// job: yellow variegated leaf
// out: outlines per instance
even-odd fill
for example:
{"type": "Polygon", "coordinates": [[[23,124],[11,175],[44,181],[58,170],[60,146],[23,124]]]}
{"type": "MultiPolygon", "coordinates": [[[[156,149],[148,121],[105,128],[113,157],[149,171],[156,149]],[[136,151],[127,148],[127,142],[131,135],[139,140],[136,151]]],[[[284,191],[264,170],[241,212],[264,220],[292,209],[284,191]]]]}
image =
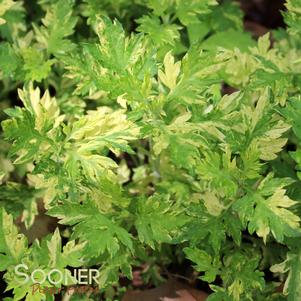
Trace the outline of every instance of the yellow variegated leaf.
{"type": "Polygon", "coordinates": [[[204,204],[209,213],[214,216],[219,216],[221,213],[225,208],[225,207],[214,193],[210,192],[205,192],[205,193],[202,198],[204,199],[204,204]]]}
{"type": "Polygon", "coordinates": [[[8,214],[1,206],[0,211],[0,254],[2,254],[1,259],[0,266],[0,270],[4,270],[9,266],[13,264],[17,264],[21,260],[22,256],[24,256],[27,249],[27,239],[23,234],[19,234],[17,227],[14,223],[12,215],[8,214]]]}
{"type": "Polygon", "coordinates": [[[35,129],[39,131],[53,129],[59,126],[64,119],[64,115],[60,115],[60,111],[57,103],[54,97],[51,97],[48,90],[47,90],[41,98],[40,94],[40,90],[38,87],[34,89],[33,85],[31,82],[27,87],[22,90],[20,89],[18,90],[18,94],[26,109],[30,111],[34,115],[35,119],[35,129]]]}
{"type": "Polygon", "coordinates": [[[163,83],[166,86],[171,90],[175,88],[177,83],[177,79],[180,73],[181,66],[181,62],[179,61],[175,63],[174,58],[171,53],[172,52],[168,52],[165,56],[164,61],[164,72],[160,69],[158,73],[159,78],[163,83]]]}
{"type": "Polygon", "coordinates": [[[281,121],[279,123],[270,130],[266,132],[263,136],[257,139],[254,140],[258,142],[258,146],[260,153],[260,158],[263,160],[273,160],[278,156],[275,154],[279,153],[287,142],[287,138],[281,138],[281,137],[290,127],[289,125],[281,121]]]}
{"type": "Polygon", "coordinates": [[[0,26],[1,25],[6,23],[6,20],[2,18],[1,17],[2,16],[11,8],[15,5],[15,2],[12,0],[2,0],[0,4],[0,26]]]}

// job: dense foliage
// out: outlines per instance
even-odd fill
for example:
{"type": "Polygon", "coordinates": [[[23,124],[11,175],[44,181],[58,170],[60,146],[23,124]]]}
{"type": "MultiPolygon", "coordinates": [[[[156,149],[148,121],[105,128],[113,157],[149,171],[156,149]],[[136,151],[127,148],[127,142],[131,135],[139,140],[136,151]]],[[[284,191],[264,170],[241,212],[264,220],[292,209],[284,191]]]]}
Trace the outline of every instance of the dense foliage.
{"type": "MultiPolygon", "coordinates": [[[[132,267],[146,265],[143,275],[145,283],[158,284],[169,265],[189,261],[202,281],[207,283],[212,292],[207,301],[284,300],[301,301],[301,206],[301,0],[287,0],[284,20],[287,26],[255,39],[243,27],[243,13],[236,1],[194,0],[50,0],[25,1],[0,0],[0,87],[2,130],[0,154],[0,270],[12,296],[4,300],[54,300],[54,296],[41,292],[31,295],[33,281],[20,285],[14,271],[16,265],[26,263],[30,271],[40,268],[46,272],[54,268],[63,271],[72,267],[96,267],[100,271],[98,295],[73,295],[70,301],[99,300],[121,300],[123,289],[119,279],[132,277],[132,267]],[[14,221],[21,219],[27,229],[34,226],[41,200],[47,214],[58,219],[57,230],[34,242],[29,241],[14,221]],[[224,86],[232,88],[226,94],[224,86]]],[[[48,287],[47,281],[40,285],[48,287]]]]}

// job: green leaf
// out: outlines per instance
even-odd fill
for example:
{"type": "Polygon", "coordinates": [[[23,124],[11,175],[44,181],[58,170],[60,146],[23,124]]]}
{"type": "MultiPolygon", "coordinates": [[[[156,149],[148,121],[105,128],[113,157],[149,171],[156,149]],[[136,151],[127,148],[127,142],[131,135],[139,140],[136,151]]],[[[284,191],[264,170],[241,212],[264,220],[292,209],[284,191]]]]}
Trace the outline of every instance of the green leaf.
{"type": "Polygon", "coordinates": [[[255,42],[256,41],[252,40],[251,35],[245,32],[236,31],[232,29],[223,32],[219,32],[211,36],[202,43],[201,46],[203,49],[211,51],[215,51],[219,48],[223,48],[232,50],[233,49],[237,48],[244,52],[248,51],[249,47],[255,46],[255,42]]]}
{"type": "Polygon", "coordinates": [[[27,228],[31,227],[35,220],[36,215],[38,214],[37,203],[37,198],[40,196],[41,192],[25,185],[20,184],[11,182],[5,184],[0,186],[0,194],[1,204],[9,214],[12,214],[14,218],[21,217],[21,221],[25,223],[25,227],[27,228]]]}
{"type": "Polygon", "coordinates": [[[85,258],[96,257],[107,251],[110,257],[114,257],[119,250],[123,247],[128,248],[131,252],[133,249],[132,236],[124,228],[120,226],[109,217],[107,217],[103,214],[91,203],[85,204],[76,204],[69,202],[65,202],[65,204],[56,206],[48,211],[49,215],[57,217],[60,221],[61,224],[69,225],[73,225],[73,232],[72,237],[75,239],[79,238],[82,242],[86,242],[84,254],[85,258]]]}
{"type": "Polygon", "coordinates": [[[31,81],[30,80],[39,82],[48,77],[49,74],[51,70],[51,66],[54,64],[55,60],[51,59],[52,60],[46,60],[44,57],[43,53],[35,48],[31,47],[28,48],[23,50],[22,51],[21,53],[24,60],[24,64],[23,68],[25,72],[25,78],[27,81],[31,81]]]}
{"type": "Polygon", "coordinates": [[[139,199],[137,205],[137,211],[135,221],[135,227],[137,228],[139,240],[143,243],[147,244],[155,249],[155,243],[171,243],[176,236],[180,231],[181,227],[185,224],[187,219],[182,213],[180,208],[176,209],[175,204],[167,197],[153,196],[146,199],[139,199]]]}
{"type": "Polygon", "coordinates": [[[256,230],[257,235],[263,238],[265,243],[270,232],[278,242],[283,242],[285,236],[291,237],[300,236],[300,219],[301,218],[288,209],[297,203],[290,199],[286,194],[286,190],[282,188],[292,182],[280,179],[275,181],[269,176],[262,181],[258,191],[250,192],[234,203],[233,207],[238,213],[245,226],[248,224],[249,231],[252,235],[256,230]]]}
{"type": "Polygon", "coordinates": [[[231,160],[229,152],[224,154],[222,157],[217,153],[214,153],[209,151],[205,154],[205,158],[200,161],[197,167],[198,173],[201,179],[206,181],[210,183],[211,187],[217,189],[220,193],[222,195],[234,196],[236,193],[238,188],[236,179],[235,178],[237,171],[236,163],[235,159],[231,160]]]}
{"type": "Polygon", "coordinates": [[[39,151],[43,146],[45,150],[54,145],[54,140],[57,134],[58,128],[64,116],[60,116],[59,108],[54,98],[51,98],[47,90],[41,98],[39,88],[34,89],[31,83],[22,90],[19,90],[19,96],[23,103],[25,108],[16,107],[15,109],[10,109],[5,112],[12,118],[3,121],[2,126],[6,140],[12,141],[14,142],[10,150],[10,156],[18,156],[14,163],[19,164],[26,162],[29,162],[34,159],[38,160],[40,155],[39,151]],[[26,136],[22,134],[26,132],[26,136]]]}
{"type": "Polygon", "coordinates": [[[285,261],[279,264],[276,264],[271,267],[271,271],[274,273],[288,273],[284,286],[283,291],[286,296],[288,301],[298,300],[301,296],[301,284],[300,286],[301,274],[300,272],[301,268],[301,257],[300,250],[293,250],[288,252],[285,261]]]}
{"type": "MultiPolygon", "coordinates": [[[[0,3],[0,17],[2,17],[6,12],[7,11],[12,8],[14,4],[15,4],[13,0],[5,0],[0,3]]],[[[6,24],[6,20],[2,18],[0,18],[0,25],[4,24],[5,22],[6,24]]]]}
{"type": "Polygon", "coordinates": [[[193,262],[196,263],[195,269],[199,272],[205,272],[205,275],[200,277],[201,279],[210,283],[213,282],[220,271],[219,271],[221,263],[219,262],[219,258],[212,258],[209,254],[202,250],[200,250],[196,248],[185,248],[184,251],[186,255],[187,258],[193,262]]]}
{"type": "Polygon", "coordinates": [[[133,122],[129,121],[122,110],[118,110],[114,111],[107,107],[101,107],[94,111],[90,111],[72,124],[73,125],[65,128],[65,132],[67,135],[65,148],[67,152],[66,157],[65,166],[71,176],[76,179],[80,174],[79,165],[84,174],[90,181],[94,181],[99,177],[105,174],[110,178],[116,178],[112,171],[116,170],[118,166],[112,159],[103,155],[107,148],[117,155],[123,152],[134,153],[128,143],[139,137],[139,128],[133,122]]]}
{"type": "Polygon", "coordinates": [[[10,150],[10,154],[12,157],[17,156],[17,159],[13,162],[16,164],[20,164],[25,162],[29,162],[35,158],[40,148],[44,141],[41,136],[39,132],[34,128],[34,120],[33,116],[29,113],[23,110],[19,109],[15,109],[15,113],[16,117],[12,119],[6,120],[2,122],[2,126],[6,139],[14,141],[14,143],[10,150]],[[26,131],[27,135],[21,135],[26,131]]]}
{"type": "Polygon", "coordinates": [[[206,14],[210,12],[213,6],[217,5],[217,2],[214,0],[196,1],[198,0],[189,0],[187,1],[176,1],[176,5],[177,15],[182,24],[187,25],[193,23],[194,23],[198,20],[198,16],[204,14],[206,14]]]}
{"type": "Polygon", "coordinates": [[[263,290],[265,285],[264,277],[264,273],[258,270],[259,256],[255,253],[252,258],[248,258],[248,250],[244,250],[244,252],[235,252],[232,254],[227,255],[224,259],[225,269],[227,269],[222,277],[224,282],[227,287],[228,295],[233,299],[229,299],[234,301],[245,300],[251,300],[255,292],[263,290]],[[236,272],[234,273],[229,273],[229,269],[236,272]]]}
{"type": "Polygon", "coordinates": [[[67,53],[74,48],[74,44],[66,38],[73,34],[75,26],[77,22],[77,17],[73,16],[73,12],[74,0],[60,0],[54,2],[49,8],[46,13],[46,16],[42,20],[43,26],[39,27],[35,26],[34,28],[39,45],[40,44],[50,53],[55,55],[67,53]]]}
{"type": "Polygon", "coordinates": [[[0,68],[1,72],[0,75],[2,74],[3,77],[8,77],[14,75],[15,75],[17,69],[20,68],[21,63],[21,59],[20,58],[16,53],[12,46],[8,43],[4,42],[0,43],[0,68]]]}
{"type": "Polygon", "coordinates": [[[300,4],[301,4],[300,0],[287,0],[285,4],[287,11],[284,15],[284,19],[289,28],[288,27],[288,31],[294,35],[296,35],[300,33],[300,28],[301,30],[300,23],[301,13],[300,8],[300,4]]]}
{"type": "Polygon", "coordinates": [[[82,253],[84,250],[85,243],[79,244],[75,244],[74,240],[68,242],[63,248],[63,253],[62,250],[62,242],[59,230],[58,231],[58,227],[49,241],[47,241],[47,245],[49,257],[49,267],[58,268],[63,268],[69,265],[70,266],[77,267],[82,266],[84,262],[82,258],[83,257],[82,253]]]}
{"type": "Polygon", "coordinates": [[[287,120],[292,124],[292,128],[294,132],[294,134],[299,138],[297,139],[301,139],[301,124],[299,118],[298,112],[300,111],[301,107],[301,100],[298,96],[297,98],[294,98],[289,101],[286,107],[281,110],[280,113],[284,115],[287,120]]]}
{"type": "Polygon", "coordinates": [[[125,33],[121,25],[118,21],[110,22],[112,21],[104,17],[97,22],[96,31],[99,39],[99,43],[85,43],[75,52],[63,57],[66,67],[68,71],[67,76],[73,79],[77,84],[76,93],[85,95],[87,94],[92,95],[97,92],[102,91],[109,92],[113,98],[126,94],[128,99],[139,99],[143,98],[143,92],[141,95],[141,90],[145,89],[144,86],[148,84],[148,76],[154,73],[156,68],[152,57],[153,53],[147,51],[146,43],[141,35],[126,37],[125,33]],[[86,58],[91,62],[86,65],[86,58]]]}
{"type": "Polygon", "coordinates": [[[148,34],[151,40],[154,44],[155,45],[161,45],[159,46],[166,44],[175,45],[175,42],[179,40],[180,36],[179,31],[181,27],[175,24],[161,24],[160,20],[158,17],[152,16],[144,16],[135,21],[139,24],[137,31],[147,34],[148,34]]]}
{"type": "Polygon", "coordinates": [[[21,259],[24,255],[27,249],[27,239],[23,234],[19,234],[17,228],[14,224],[12,215],[7,214],[5,210],[0,207],[0,259],[1,257],[0,264],[0,270],[3,271],[12,265],[19,263],[21,259]]]}

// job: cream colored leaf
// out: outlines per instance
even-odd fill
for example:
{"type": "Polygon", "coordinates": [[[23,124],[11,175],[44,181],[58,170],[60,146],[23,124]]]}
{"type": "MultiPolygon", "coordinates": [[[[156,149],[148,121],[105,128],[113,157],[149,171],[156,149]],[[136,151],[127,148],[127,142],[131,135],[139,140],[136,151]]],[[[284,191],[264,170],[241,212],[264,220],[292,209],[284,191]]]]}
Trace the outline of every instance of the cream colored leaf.
{"type": "Polygon", "coordinates": [[[117,102],[122,108],[126,109],[127,107],[127,100],[125,96],[126,96],[126,93],[123,94],[118,96],[117,98],[117,102]]]}
{"type": "Polygon", "coordinates": [[[286,194],[285,196],[286,191],[280,188],[275,191],[275,192],[270,198],[267,205],[271,210],[275,214],[283,221],[289,225],[292,228],[298,229],[299,227],[300,217],[296,215],[292,212],[286,209],[291,207],[297,203],[298,202],[291,200],[286,194]]]}
{"type": "Polygon", "coordinates": [[[32,113],[35,117],[35,129],[40,132],[44,129],[53,129],[58,127],[64,119],[64,115],[60,115],[60,111],[57,103],[55,98],[50,96],[48,89],[41,98],[40,94],[40,90],[38,87],[34,89],[33,85],[31,82],[28,86],[23,89],[18,89],[18,94],[26,109],[32,113]]]}
{"type": "Polygon", "coordinates": [[[204,201],[204,204],[209,213],[210,214],[214,216],[219,216],[225,208],[224,205],[223,205],[215,194],[211,192],[206,192],[203,197],[204,201]]]}
{"type": "MultiPolygon", "coordinates": [[[[27,246],[27,241],[26,237],[22,234],[18,234],[18,230],[13,221],[13,219],[12,215],[6,213],[6,212],[3,208],[2,210],[2,219],[0,227],[0,235],[4,235],[0,239],[0,241],[4,242],[9,253],[9,254],[6,255],[13,257],[14,260],[18,261],[24,254],[26,250],[27,246]]],[[[3,247],[5,246],[1,246],[0,249],[3,247]]],[[[1,209],[0,212],[1,214],[1,209]]]]}
{"type": "Polygon", "coordinates": [[[181,62],[179,61],[175,63],[174,58],[171,53],[172,52],[168,52],[165,56],[164,61],[164,72],[160,69],[158,73],[159,78],[163,83],[166,86],[171,90],[175,88],[177,83],[177,79],[180,73],[181,66],[181,62]]]}
{"type": "MultiPolygon", "coordinates": [[[[15,2],[11,0],[3,0],[2,2],[1,0],[0,7],[0,17],[2,16],[10,9],[15,5],[15,2]]],[[[0,18],[0,25],[5,24],[6,22],[6,20],[2,18],[0,18]]]]}

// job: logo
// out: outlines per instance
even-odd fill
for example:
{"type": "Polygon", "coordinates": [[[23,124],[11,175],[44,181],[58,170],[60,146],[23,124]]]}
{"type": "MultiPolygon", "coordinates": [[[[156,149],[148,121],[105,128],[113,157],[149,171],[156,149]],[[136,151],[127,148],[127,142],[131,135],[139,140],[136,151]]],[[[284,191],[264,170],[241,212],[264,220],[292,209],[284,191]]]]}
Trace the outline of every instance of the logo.
{"type": "Polygon", "coordinates": [[[75,269],[72,271],[65,269],[63,271],[58,269],[51,269],[46,272],[42,269],[35,269],[29,273],[29,267],[25,264],[20,264],[15,267],[15,274],[17,275],[16,280],[21,284],[25,284],[31,281],[32,283],[37,284],[42,284],[47,282],[53,285],[66,285],[70,284],[71,278],[77,284],[83,285],[87,285],[98,284],[99,273],[98,269],[93,269],[83,268],[75,269]]]}

